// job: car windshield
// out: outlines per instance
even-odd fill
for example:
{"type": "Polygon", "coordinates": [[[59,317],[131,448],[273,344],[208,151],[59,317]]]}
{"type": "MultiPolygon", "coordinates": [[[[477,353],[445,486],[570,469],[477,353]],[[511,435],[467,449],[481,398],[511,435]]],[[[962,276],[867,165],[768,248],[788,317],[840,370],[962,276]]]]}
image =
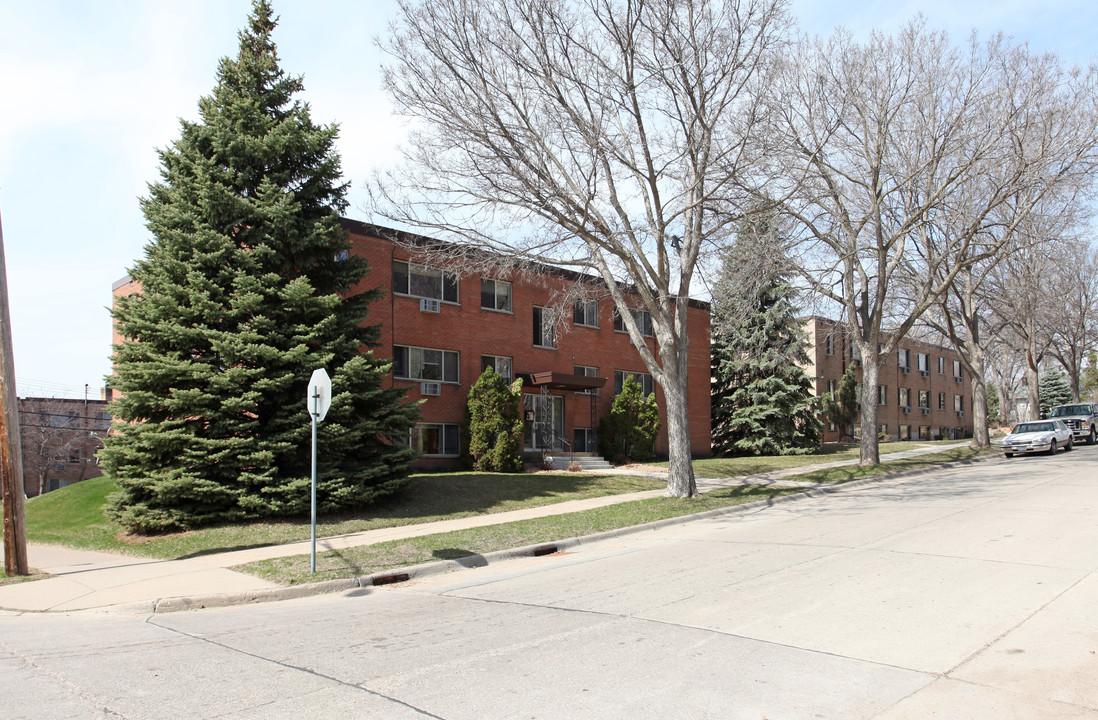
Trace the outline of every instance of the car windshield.
{"type": "Polygon", "coordinates": [[[1079,415],[1085,415],[1089,414],[1090,406],[1082,405],[1072,405],[1070,406],[1063,406],[1055,408],[1050,415],[1052,417],[1065,417],[1079,415]]]}
{"type": "Polygon", "coordinates": [[[1015,427],[1014,434],[1032,433],[1039,432],[1052,432],[1054,428],[1052,423],[1044,422],[1038,422],[1034,423],[1023,423],[1015,427]]]}

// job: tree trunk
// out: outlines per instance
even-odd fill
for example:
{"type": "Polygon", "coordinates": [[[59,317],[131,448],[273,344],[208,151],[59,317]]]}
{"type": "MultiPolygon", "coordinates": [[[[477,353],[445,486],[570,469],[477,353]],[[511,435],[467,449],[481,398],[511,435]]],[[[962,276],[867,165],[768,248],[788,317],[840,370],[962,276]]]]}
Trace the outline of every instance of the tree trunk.
{"type": "Polygon", "coordinates": [[[1009,393],[1005,383],[1005,379],[1001,378],[996,388],[999,398],[999,406],[1000,424],[1004,426],[1012,426],[1014,417],[1014,401],[1013,394],[1009,393]]]}
{"type": "Polygon", "coordinates": [[[979,346],[978,342],[974,342],[971,347],[967,349],[972,397],[973,435],[972,447],[979,449],[990,447],[990,436],[988,424],[988,417],[985,372],[985,365],[983,351],[979,346]]]}
{"type": "Polygon", "coordinates": [[[861,438],[859,465],[866,466],[878,465],[880,461],[879,454],[879,443],[877,433],[878,418],[877,391],[880,369],[877,348],[875,344],[870,349],[860,348],[863,364],[860,423],[861,438]]]}
{"type": "Polygon", "coordinates": [[[688,498],[698,495],[693,468],[688,418],[686,362],[685,350],[679,349],[683,356],[681,360],[670,353],[664,355],[665,381],[662,388],[664,393],[667,419],[669,467],[667,494],[672,497],[688,498]]]}
{"type": "Polygon", "coordinates": [[[971,379],[973,426],[973,439],[971,446],[978,449],[990,447],[990,437],[988,425],[986,387],[982,373],[978,375],[973,372],[971,379]]]}

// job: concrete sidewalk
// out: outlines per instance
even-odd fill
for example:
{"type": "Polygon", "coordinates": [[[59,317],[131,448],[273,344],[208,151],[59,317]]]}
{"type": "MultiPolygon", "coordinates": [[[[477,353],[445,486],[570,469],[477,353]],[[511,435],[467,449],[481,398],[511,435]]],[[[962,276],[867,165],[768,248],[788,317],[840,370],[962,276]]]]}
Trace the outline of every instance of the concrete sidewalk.
{"type": "MultiPolygon", "coordinates": [[[[305,541],[176,560],[152,559],[34,544],[28,547],[30,566],[55,577],[0,587],[0,613],[61,612],[93,609],[138,612],[155,611],[162,600],[224,596],[238,602],[297,597],[310,593],[309,586],[284,587],[228,568],[258,560],[310,553],[310,543],[305,541]]],[[[400,539],[582,511],[628,501],[664,496],[663,489],[571,501],[501,513],[381,529],[317,539],[317,553],[400,539]]],[[[737,485],[770,485],[811,488],[829,487],[782,479],[816,470],[855,464],[856,460],[830,462],[743,477],[698,480],[699,492],[737,485]]],[[[964,442],[948,445],[930,445],[880,456],[882,461],[932,454],[968,444],[964,442]]],[[[313,589],[313,593],[340,588],[340,584],[327,584],[313,589]]],[[[658,477],[667,475],[638,473],[658,477]]]]}

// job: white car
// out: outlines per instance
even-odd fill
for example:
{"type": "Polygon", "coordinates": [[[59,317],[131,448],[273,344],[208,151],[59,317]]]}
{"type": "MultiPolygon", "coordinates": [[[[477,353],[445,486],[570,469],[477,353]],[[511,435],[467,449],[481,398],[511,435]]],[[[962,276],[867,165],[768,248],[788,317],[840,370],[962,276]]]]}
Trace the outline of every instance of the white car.
{"type": "Polygon", "coordinates": [[[1073,438],[1072,431],[1060,420],[1044,420],[1019,423],[1012,432],[1003,439],[1000,446],[1004,453],[1005,457],[1010,458],[1016,453],[1045,452],[1049,454],[1055,454],[1056,450],[1061,447],[1065,450],[1071,450],[1073,446],[1073,438]]]}

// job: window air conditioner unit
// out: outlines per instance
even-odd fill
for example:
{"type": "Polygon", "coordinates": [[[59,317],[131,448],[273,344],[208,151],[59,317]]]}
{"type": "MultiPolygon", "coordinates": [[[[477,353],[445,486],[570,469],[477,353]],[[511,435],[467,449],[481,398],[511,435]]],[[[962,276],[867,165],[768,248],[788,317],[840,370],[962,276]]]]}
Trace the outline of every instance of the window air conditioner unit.
{"type": "Polygon", "coordinates": [[[923,377],[929,377],[930,374],[928,370],[921,370],[920,372],[923,377]]]}
{"type": "Polygon", "coordinates": [[[440,301],[436,299],[421,298],[420,301],[420,312],[440,313],[440,301]]]}
{"type": "Polygon", "coordinates": [[[909,414],[910,412],[910,407],[906,406],[901,407],[903,414],[909,414]]]}
{"type": "Polygon", "coordinates": [[[954,379],[955,382],[960,383],[963,381],[963,378],[959,376],[955,376],[954,379]]]}
{"type": "Polygon", "coordinates": [[[930,413],[930,409],[928,408],[922,408],[922,414],[927,415],[930,413]]]}
{"type": "Polygon", "coordinates": [[[420,387],[421,395],[428,396],[438,396],[441,392],[441,384],[438,382],[422,382],[420,387]]]}
{"type": "Polygon", "coordinates": [[[900,369],[902,374],[907,374],[910,372],[910,368],[903,365],[900,369]]]}
{"type": "Polygon", "coordinates": [[[963,411],[956,411],[957,416],[960,418],[964,418],[965,416],[965,412],[963,411]]]}

